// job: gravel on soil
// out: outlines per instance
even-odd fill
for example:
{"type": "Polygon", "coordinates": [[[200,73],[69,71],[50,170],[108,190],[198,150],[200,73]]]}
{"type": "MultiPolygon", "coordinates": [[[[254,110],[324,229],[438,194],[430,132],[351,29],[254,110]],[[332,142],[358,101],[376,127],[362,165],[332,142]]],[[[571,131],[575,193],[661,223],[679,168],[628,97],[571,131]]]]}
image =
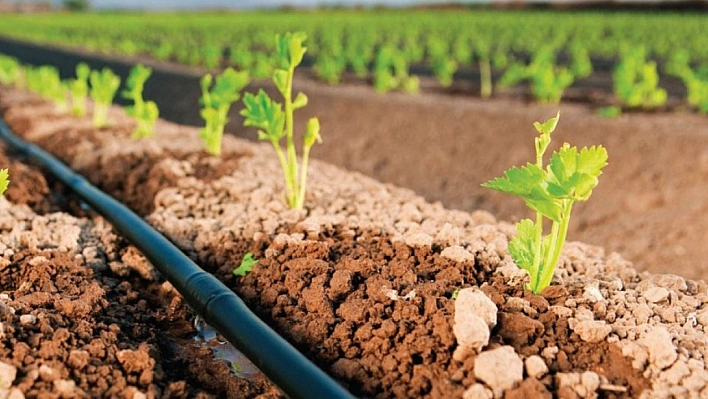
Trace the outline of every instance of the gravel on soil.
{"type": "Polygon", "coordinates": [[[159,122],[155,139],[130,141],[131,122],[114,108],[112,128],[97,131],[85,128],[87,120],[70,123],[49,105],[38,103],[25,93],[6,90],[0,99],[8,121],[22,135],[47,147],[93,181],[136,207],[150,222],[239,293],[268,323],[356,393],[366,397],[551,397],[703,397],[708,395],[707,355],[708,284],[673,275],[639,272],[618,253],[606,253],[603,248],[572,241],[566,246],[552,286],[539,296],[522,291],[525,275],[513,264],[507,250],[508,239],[515,233],[512,226],[483,211],[468,212],[448,210],[409,191],[319,162],[311,162],[306,210],[288,210],[284,204],[280,167],[270,147],[225,136],[222,161],[202,156],[196,129],[159,122]],[[465,299],[468,287],[477,287],[497,309],[495,324],[487,311],[473,311],[485,323],[474,323],[453,298],[456,292],[465,299]],[[240,279],[231,273],[249,250],[259,260],[251,273],[240,279]],[[484,342],[467,345],[457,324],[468,323],[484,342]],[[488,373],[500,364],[509,365],[502,373],[488,373]]]}

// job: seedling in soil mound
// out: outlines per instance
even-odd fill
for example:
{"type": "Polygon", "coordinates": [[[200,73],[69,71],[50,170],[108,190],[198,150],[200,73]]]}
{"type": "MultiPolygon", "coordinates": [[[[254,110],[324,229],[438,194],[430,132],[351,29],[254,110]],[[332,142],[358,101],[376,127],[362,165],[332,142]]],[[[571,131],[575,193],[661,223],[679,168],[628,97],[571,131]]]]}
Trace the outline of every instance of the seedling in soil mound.
{"type": "Polygon", "coordinates": [[[514,167],[505,172],[505,176],[491,180],[482,186],[520,196],[530,208],[536,212],[536,222],[526,218],[516,225],[518,235],[510,241],[508,248],[511,255],[517,265],[529,273],[530,281],[525,287],[538,294],[549,286],[566,239],[572,207],[575,202],[587,200],[598,183],[598,178],[607,164],[608,154],[603,146],[583,147],[579,152],[577,147],[571,147],[566,143],[556,152],[551,155],[549,164],[544,170],[543,157],[551,141],[551,134],[557,125],[559,114],[542,124],[535,122],[534,126],[541,135],[535,138],[536,164],[529,163],[521,168],[514,167]],[[544,237],[543,232],[544,218],[551,220],[551,233],[544,237]]]}
{"type": "Polygon", "coordinates": [[[72,107],[71,110],[72,114],[76,116],[83,116],[86,112],[86,99],[89,90],[88,81],[90,73],[91,72],[89,66],[85,63],[79,63],[76,67],[76,79],[73,79],[68,82],[69,92],[71,96],[72,107]]]}
{"type": "Polygon", "coordinates": [[[90,90],[90,95],[94,102],[93,123],[96,128],[101,128],[107,126],[108,122],[107,116],[109,108],[120,85],[120,78],[116,75],[107,67],[100,71],[95,70],[91,72],[89,78],[91,87],[90,90]]]}
{"type": "Polygon", "coordinates": [[[204,142],[207,152],[217,156],[221,154],[221,143],[225,125],[228,121],[228,113],[232,104],[241,98],[240,92],[248,85],[250,79],[248,72],[237,72],[231,68],[227,68],[222,74],[216,77],[214,85],[210,90],[213,79],[212,75],[208,74],[202,77],[201,82],[202,97],[200,101],[203,107],[200,113],[201,117],[206,121],[205,126],[200,132],[200,136],[204,142]]]}
{"type": "Polygon", "coordinates": [[[121,93],[123,97],[134,101],[134,105],[125,108],[126,113],[137,121],[137,127],[131,136],[135,139],[151,137],[154,133],[154,127],[159,115],[159,110],[156,104],[152,101],[144,101],[142,94],[145,83],[152,73],[152,69],[139,64],[131,69],[126,83],[128,88],[121,93]]]}
{"type": "Polygon", "coordinates": [[[309,119],[303,141],[302,166],[298,165],[294,139],[293,115],[294,111],[307,105],[308,97],[300,91],[293,101],[292,92],[294,70],[301,62],[306,51],[302,44],[306,38],[305,32],[297,32],[276,36],[277,59],[278,67],[274,70],[273,81],[284,100],[284,104],[279,103],[270,98],[262,89],[255,95],[247,92],[243,101],[246,108],[240,112],[245,119],[244,125],[258,128],[258,139],[270,141],[276,152],[285,176],[287,202],[292,209],[303,209],[306,189],[308,163],[310,150],[315,142],[321,142],[319,121],[316,117],[309,119]],[[286,152],[281,148],[280,141],[284,136],[286,140],[286,152]]]}

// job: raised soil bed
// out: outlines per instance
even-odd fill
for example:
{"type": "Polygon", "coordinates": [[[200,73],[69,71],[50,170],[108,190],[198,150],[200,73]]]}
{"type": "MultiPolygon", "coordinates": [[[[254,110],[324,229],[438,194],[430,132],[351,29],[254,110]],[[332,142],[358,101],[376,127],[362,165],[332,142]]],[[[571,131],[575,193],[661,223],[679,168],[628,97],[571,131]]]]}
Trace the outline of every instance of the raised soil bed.
{"type": "MultiPolygon", "coordinates": [[[[226,136],[221,159],[203,154],[196,129],[160,121],[155,138],[139,141],[130,140],[133,124],[117,108],[112,111],[113,126],[95,131],[88,120],[59,114],[53,106],[25,92],[4,89],[0,97],[4,117],[16,132],[54,153],[99,186],[132,207],[192,257],[234,289],[264,320],[358,396],[383,398],[586,397],[698,397],[708,395],[706,328],[708,324],[708,284],[673,275],[640,273],[618,254],[577,242],[567,244],[554,285],[539,296],[522,291],[524,275],[512,262],[506,248],[514,227],[483,211],[468,212],[448,210],[406,190],[319,162],[312,163],[305,211],[286,210],[279,165],[270,147],[226,136]],[[466,319],[495,315],[496,321],[487,318],[489,337],[478,345],[464,336],[466,319]],[[249,250],[260,262],[242,279],[231,273],[249,250]]],[[[225,395],[236,379],[215,373],[208,386],[212,394],[225,395]]],[[[82,390],[99,393],[101,387],[83,378],[80,370],[72,372],[82,390]]],[[[136,390],[151,396],[152,382],[125,377],[136,390]]],[[[17,387],[30,376],[30,369],[8,355],[2,362],[14,361],[20,376],[17,387]]],[[[110,269],[102,271],[110,278],[141,281],[145,273],[112,274],[110,269]]],[[[170,359],[175,355],[159,345],[151,346],[157,359],[170,359]]],[[[112,332],[119,338],[138,327],[127,321],[112,332]]],[[[145,301],[140,309],[125,312],[136,318],[154,302],[145,301]]],[[[4,322],[16,331],[24,331],[19,319],[4,322]]],[[[25,313],[39,312],[46,304],[27,305],[25,313]]],[[[270,390],[262,386],[245,395],[252,398],[270,390]]],[[[66,364],[69,353],[53,357],[54,364],[66,364]]],[[[57,394],[56,386],[44,385],[47,395],[57,394]]],[[[154,376],[167,369],[148,365],[154,376]]],[[[17,342],[29,339],[17,332],[17,342]]],[[[123,366],[119,360],[109,371],[123,366]]],[[[177,369],[200,367],[199,363],[177,369]]],[[[16,293],[7,298],[17,302],[16,293]]]]}

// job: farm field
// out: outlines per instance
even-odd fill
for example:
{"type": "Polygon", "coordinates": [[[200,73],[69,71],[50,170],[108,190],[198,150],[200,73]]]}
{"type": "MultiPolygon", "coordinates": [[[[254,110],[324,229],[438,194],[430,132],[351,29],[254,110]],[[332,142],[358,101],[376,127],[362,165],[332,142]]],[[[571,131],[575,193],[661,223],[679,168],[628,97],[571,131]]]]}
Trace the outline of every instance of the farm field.
{"type": "MultiPolygon", "coordinates": [[[[204,152],[198,129],[158,120],[153,138],[131,139],[134,122],[115,106],[109,112],[110,126],[94,129],[88,116],[76,118],[21,87],[3,87],[0,96],[3,118],[23,137],[42,146],[132,208],[240,296],[268,324],[358,397],[641,397],[700,397],[708,383],[705,342],[708,217],[708,121],[699,95],[706,59],[697,30],[706,19],[704,14],[536,12],[543,28],[534,30],[520,22],[525,12],[384,12],[337,12],[156,15],[149,35],[138,32],[145,15],[44,15],[34,19],[2,16],[0,52],[28,64],[57,66],[63,78],[72,78],[79,59],[96,69],[108,65],[123,77],[138,62],[154,68],[142,94],[158,106],[162,117],[184,125],[205,126],[200,111],[200,77],[230,66],[248,66],[254,79],[242,91],[254,93],[261,87],[274,99],[282,88],[265,77],[279,69],[272,40],[274,33],[300,29],[308,32],[308,52],[292,81],[293,91],[307,94],[307,106],[295,113],[296,131],[317,117],[323,143],[313,146],[304,209],[288,210],[278,161],[268,143],[256,144],[256,129],[244,125],[241,101],[232,106],[219,157],[204,152]],[[525,276],[507,245],[517,234],[515,223],[534,214],[521,199],[480,186],[512,167],[534,161],[534,121],[543,122],[561,110],[550,153],[565,141],[577,147],[603,145],[610,157],[590,200],[574,207],[566,244],[552,286],[538,296],[524,289],[525,276]],[[470,312],[459,304],[493,306],[494,321],[483,328],[490,336],[480,345],[467,343],[460,330],[470,312]],[[357,73],[351,54],[365,52],[361,46],[347,52],[346,43],[361,34],[365,22],[376,28],[365,73],[357,73]],[[575,76],[559,97],[543,97],[536,75],[547,66],[549,47],[553,53],[549,86],[567,72],[575,76]],[[641,42],[646,52],[631,61],[643,71],[628,91],[616,85],[629,49],[641,42]],[[476,32],[485,32],[490,48],[509,58],[504,62],[475,55],[476,32]],[[191,45],[201,54],[191,60],[152,51],[191,45]],[[383,73],[376,63],[389,46],[405,52],[383,73]],[[658,23],[676,27],[669,36],[646,41],[646,35],[658,23]],[[233,274],[248,252],[259,261],[244,277],[233,274]],[[441,77],[441,58],[457,63],[449,86],[441,77]],[[520,363],[519,373],[492,371],[494,362],[520,363]],[[454,41],[471,26],[465,37],[472,60],[459,60],[463,45],[454,41]],[[579,79],[575,71],[581,58],[590,63],[592,72],[579,79]],[[423,42],[421,58],[409,58],[415,42],[423,42]],[[437,59],[433,50],[443,42],[450,53],[437,59]],[[219,48],[218,62],[209,62],[208,46],[219,48]],[[400,18],[399,30],[381,22],[391,17],[400,18]],[[491,96],[484,95],[487,72],[492,82],[491,96]],[[328,80],[325,65],[342,73],[328,80]]],[[[233,385],[234,378],[222,375],[209,385],[191,369],[180,376],[188,385],[172,385],[127,377],[131,389],[159,397],[165,388],[177,395],[238,393],[246,397],[276,397],[274,388],[263,383],[233,385]]],[[[56,391],[58,387],[28,383],[30,366],[10,356],[25,389],[56,391]]],[[[77,368],[61,378],[75,378],[82,391],[94,389],[77,368]]],[[[151,350],[169,358],[162,347],[148,340],[151,350]]],[[[43,313],[41,304],[29,312],[43,313]]],[[[187,325],[183,337],[195,332],[187,325]]]]}

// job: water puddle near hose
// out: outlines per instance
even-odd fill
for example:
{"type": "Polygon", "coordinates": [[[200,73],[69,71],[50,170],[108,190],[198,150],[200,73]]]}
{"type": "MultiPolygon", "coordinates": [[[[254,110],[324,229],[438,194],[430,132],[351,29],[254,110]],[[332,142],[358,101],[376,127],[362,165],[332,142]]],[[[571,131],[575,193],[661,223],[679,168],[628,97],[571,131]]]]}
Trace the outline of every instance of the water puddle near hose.
{"type": "Polygon", "coordinates": [[[205,322],[203,318],[196,316],[194,323],[197,333],[194,339],[200,346],[210,348],[216,359],[221,360],[227,363],[233,375],[239,378],[247,379],[260,373],[256,367],[248,358],[220,336],[217,331],[205,322]]]}

